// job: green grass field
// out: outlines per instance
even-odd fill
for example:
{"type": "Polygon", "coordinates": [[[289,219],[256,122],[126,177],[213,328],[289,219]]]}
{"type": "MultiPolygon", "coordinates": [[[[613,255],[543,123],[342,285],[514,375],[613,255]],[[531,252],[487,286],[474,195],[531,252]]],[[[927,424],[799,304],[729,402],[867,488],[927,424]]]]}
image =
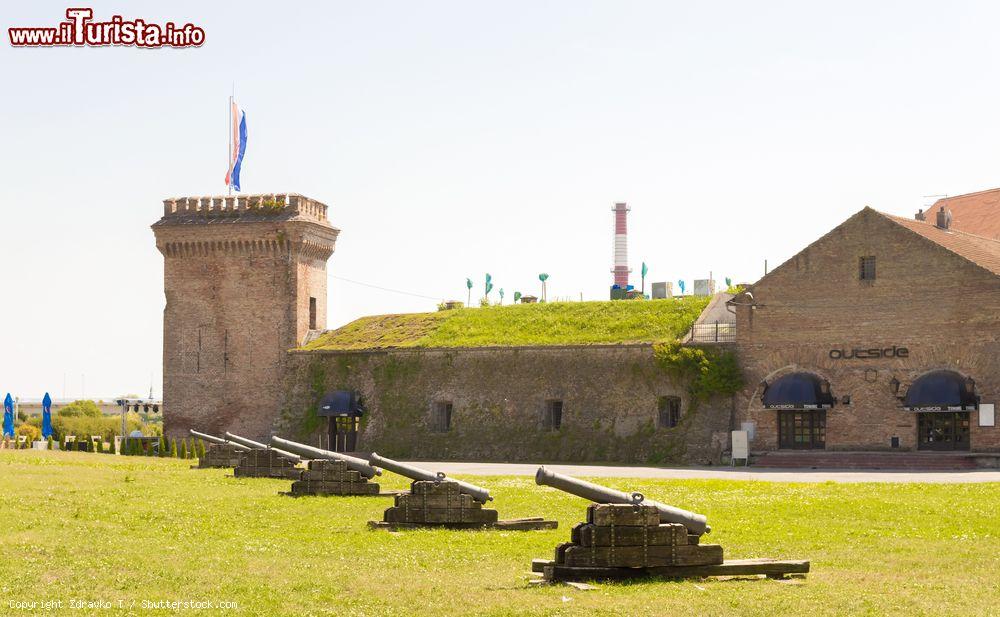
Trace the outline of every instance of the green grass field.
{"type": "MultiPolygon", "coordinates": [[[[775,557],[811,559],[813,571],[806,578],[787,581],[744,579],[600,584],[598,590],[580,591],[564,585],[529,586],[530,559],[550,556],[556,544],[568,539],[569,527],[583,519],[586,501],[533,483],[531,478],[493,477],[466,478],[492,489],[501,518],[540,515],[559,520],[559,530],[535,532],[458,531],[370,532],[364,524],[391,504],[391,498],[367,497],[292,498],[278,495],[289,481],[231,478],[229,470],[191,470],[189,461],[74,453],[0,452],[1,614],[27,614],[10,608],[9,601],[63,600],[66,614],[170,613],[140,609],[142,600],[237,602],[230,614],[290,615],[595,614],[646,615],[771,615],[920,614],[987,615],[1000,612],[1000,485],[794,484],[728,481],[600,480],[604,483],[706,514],[715,531],[706,540],[723,544],[728,558],[775,557]],[[70,610],[70,599],[112,602],[111,610],[70,610]]],[[[381,481],[384,488],[403,488],[403,479],[387,473],[381,481]]]]}
{"type": "Polygon", "coordinates": [[[711,298],[686,296],[682,298],[645,301],[604,301],[527,304],[456,309],[431,313],[396,314],[364,317],[323,335],[306,345],[305,349],[341,350],[396,347],[459,347],[592,344],[609,343],[654,342],[677,339],[687,331],[711,298]]]}

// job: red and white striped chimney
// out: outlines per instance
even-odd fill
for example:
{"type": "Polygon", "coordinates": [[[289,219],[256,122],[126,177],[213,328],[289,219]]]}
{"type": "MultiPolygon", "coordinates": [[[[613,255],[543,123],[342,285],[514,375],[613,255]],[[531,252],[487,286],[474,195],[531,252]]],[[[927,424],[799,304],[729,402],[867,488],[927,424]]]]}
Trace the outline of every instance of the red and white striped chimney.
{"type": "Polygon", "coordinates": [[[631,271],[628,267],[627,244],[627,215],[630,209],[625,202],[615,203],[613,210],[615,219],[614,252],[614,267],[612,271],[614,275],[614,283],[623,289],[627,288],[629,281],[629,274],[631,271]]]}

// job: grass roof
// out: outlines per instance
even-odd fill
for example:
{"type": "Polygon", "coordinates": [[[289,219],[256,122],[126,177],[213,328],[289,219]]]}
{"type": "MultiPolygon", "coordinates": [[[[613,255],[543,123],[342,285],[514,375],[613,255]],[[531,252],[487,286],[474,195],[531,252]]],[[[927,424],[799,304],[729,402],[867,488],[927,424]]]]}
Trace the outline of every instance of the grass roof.
{"type": "Polygon", "coordinates": [[[365,349],[610,344],[653,342],[676,339],[686,333],[711,298],[689,296],[684,298],[643,301],[638,300],[544,303],[455,309],[428,313],[398,314],[363,317],[335,330],[326,332],[302,348],[306,350],[360,350],[365,349]]]}

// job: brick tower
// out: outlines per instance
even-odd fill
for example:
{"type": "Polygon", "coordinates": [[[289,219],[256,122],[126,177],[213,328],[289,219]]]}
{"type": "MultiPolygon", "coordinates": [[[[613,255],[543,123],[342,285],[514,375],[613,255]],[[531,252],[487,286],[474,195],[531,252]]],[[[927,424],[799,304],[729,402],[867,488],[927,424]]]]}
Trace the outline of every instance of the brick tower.
{"type": "Polygon", "coordinates": [[[294,193],[230,197],[190,197],[164,200],[164,216],[152,226],[158,248],[164,257],[164,284],[163,391],[165,431],[172,437],[186,436],[189,427],[216,434],[228,430],[255,439],[267,438],[279,411],[287,350],[300,344],[309,331],[326,327],[326,266],[340,231],[329,224],[326,205],[294,193]]]}

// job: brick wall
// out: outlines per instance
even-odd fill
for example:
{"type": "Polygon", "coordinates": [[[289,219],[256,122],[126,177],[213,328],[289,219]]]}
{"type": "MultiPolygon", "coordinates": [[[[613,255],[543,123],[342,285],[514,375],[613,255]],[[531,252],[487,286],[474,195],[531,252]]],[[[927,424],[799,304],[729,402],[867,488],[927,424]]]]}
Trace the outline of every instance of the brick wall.
{"type": "MultiPolygon", "coordinates": [[[[737,351],[748,386],[737,397],[738,420],[756,422],[756,438],[750,448],[759,451],[777,448],[777,411],[762,408],[760,383],[797,370],[812,372],[828,380],[835,397],[851,396],[851,405],[838,405],[827,413],[827,449],[889,449],[891,436],[899,436],[902,450],[916,448],[916,413],[902,409],[889,384],[894,377],[901,382],[900,394],[917,377],[932,369],[950,369],[973,378],[983,402],[1000,402],[1000,278],[866,208],[770,273],[750,289],[757,308],[737,307],[737,351]],[[834,360],[829,357],[830,349],[888,347],[894,345],[909,348],[908,358],[834,360]],[[877,278],[871,282],[859,280],[859,256],[876,256],[877,278]]],[[[973,451],[1000,451],[1000,428],[979,427],[976,411],[971,413],[973,451]]],[[[745,295],[735,301],[749,301],[745,295]]]]}
{"type": "Polygon", "coordinates": [[[280,402],[288,350],[298,344],[307,333],[310,297],[316,298],[321,328],[326,317],[326,261],[333,249],[338,232],[326,220],[326,205],[295,195],[260,195],[235,198],[183,198],[164,201],[164,217],[153,226],[158,248],[164,256],[164,423],[168,435],[185,436],[189,427],[216,434],[227,430],[256,439],[267,437],[280,402]]]}
{"type": "Polygon", "coordinates": [[[315,443],[326,436],[326,419],[315,418],[316,402],[325,391],[348,388],[360,391],[368,408],[357,448],[363,451],[376,451],[387,456],[428,460],[455,459],[498,461],[586,461],[719,463],[730,426],[731,399],[713,400],[692,410],[685,385],[676,383],[655,366],[651,345],[411,350],[359,352],[295,352],[291,354],[283,415],[275,427],[279,434],[315,443]],[[680,396],[683,421],[675,428],[657,428],[657,401],[660,396],[680,396]],[[444,434],[432,430],[432,406],[437,401],[453,403],[452,429],[444,434]],[[557,431],[544,431],[543,414],[549,400],[563,400],[562,427],[557,431]]]}

